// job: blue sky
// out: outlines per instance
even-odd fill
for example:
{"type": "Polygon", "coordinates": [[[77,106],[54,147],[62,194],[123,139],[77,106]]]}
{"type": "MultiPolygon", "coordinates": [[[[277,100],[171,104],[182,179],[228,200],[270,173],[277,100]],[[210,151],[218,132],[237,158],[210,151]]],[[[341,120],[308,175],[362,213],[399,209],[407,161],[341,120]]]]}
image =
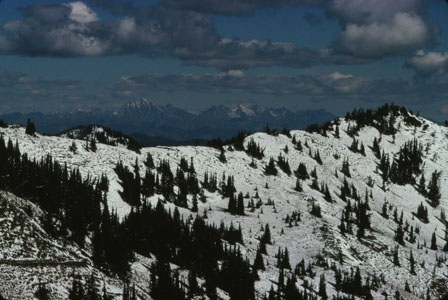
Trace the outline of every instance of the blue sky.
{"type": "Polygon", "coordinates": [[[340,115],[356,107],[375,107],[386,102],[402,104],[430,118],[440,121],[448,119],[448,33],[448,5],[442,0],[190,0],[131,1],[109,0],[69,1],[3,0],[0,6],[0,110],[4,112],[21,111],[67,111],[97,106],[106,109],[114,109],[135,98],[144,97],[161,104],[170,103],[196,112],[213,105],[254,104],[289,107],[293,109],[324,109],[340,115]]]}

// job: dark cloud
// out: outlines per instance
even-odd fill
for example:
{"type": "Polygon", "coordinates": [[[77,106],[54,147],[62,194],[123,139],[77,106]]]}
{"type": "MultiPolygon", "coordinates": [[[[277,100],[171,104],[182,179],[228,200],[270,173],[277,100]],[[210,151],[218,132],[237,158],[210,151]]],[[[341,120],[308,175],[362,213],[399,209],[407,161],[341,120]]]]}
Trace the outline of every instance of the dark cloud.
{"type": "Polygon", "coordinates": [[[320,64],[344,64],[365,63],[366,60],[355,58],[348,55],[338,54],[330,49],[314,50],[289,43],[253,40],[245,41],[223,38],[217,34],[213,21],[207,16],[194,11],[180,10],[160,6],[144,9],[132,17],[123,17],[113,21],[106,22],[98,20],[96,13],[82,2],[71,2],[73,3],[48,6],[32,6],[26,9],[25,19],[6,23],[0,33],[0,53],[33,56],[66,57],[100,56],[126,54],[135,54],[149,56],[168,56],[178,58],[189,64],[217,68],[225,70],[272,66],[285,66],[299,68],[320,64]],[[57,22],[57,26],[49,21],[57,22]]]}
{"type": "Polygon", "coordinates": [[[179,9],[183,9],[206,13],[230,15],[244,15],[252,13],[257,10],[268,8],[278,8],[288,6],[301,6],[322,5],[326,0],[225,0],[227,1],[219,0],[162,0],[161,3],[168,7],[173,7],[179,9]]]}
{"type": "MultiPolygon", "coordinates": [[[[80,1],[58,4],[39,4],[30,6],[24,9],[24,19],[4,23],[0,33],[0,54],[9,54],[29,56],[70,57],[101,56],[131,54],[146,56],[162,56],[178,58],[187,64],[216,68],[223,70],[276,66],[299,68],[325,64],[361,64],[390,55],[396,55],[425,44],[431,40],[434,32],[420,14],[420,0],[397,0],[383,15],[373,2],[384,9],[386,0],[331,0],[327,6],[327,14],[339,20],[344,27],[333,48],[321,49],[313,49],[289,43],[254,40],[243,41],[236,38],[228,39],[219,35],[211,18],[201,12],[212,12],[212,6],[218,12],[226,8],[232,11],[248,12],[263,7],[275,7],[287,5],[319,5],[324,1],[304,0],[237,0],[221,1],[209,0],[163,0],[160,5],[152,6],[134,7],[129,2],[116,0],[91,0],[90,3],[119,15],[116,19],[109,21],[102,21],[91,7],[80,1]],[[364,18],[353,17],[358,11],[364,18]],[[202,7],[204,11],[199,12],[195,7],[202,7]]],[[[319,22],[318,17],[309,13],[304,16],[308,21],[315,24],[319,22]]]]}
{"type": "Polygon", "coordinates": [[[307,23],[312,26],[316,26],[322,24],[322,21],[320,17],[312,13],[308,12],[307,11],[304,15],[304,18],[307,23]]]}
{"type": "Polygon", "coordinates": [[[179,74],[175,75],[153,74],[123,77],[108,86],[115,94],[130,97],[156,92],[164,92],[168,93],[182,91],[192,91],[209,95],[217,94],[221,95],[230,93],[236,96],[243,94],[286,96],[296,96],[298,100],[308,101],[312,99],[326,102],[330,105],[336,99],[353,99],[367,103],[380,103],[389,102],[419,104],[424,98],[426,102],[429,96],[436,99],[443,99],[448,93],[448,88],[443,81],[424,84],[398,79],[374,80],[336,72],[321,76],[314,76],[300,75],[296,76],[274,75],[256,75],[246,74],[241,71],[235,70],[216,74],[179,74]]]}
{"type": "Polygon", "coordinates": [[[43,23],[54,24],[62,21],[68,17],[70,12],[70,7],[66,5],[52,4],[45,4],[41,3],[23,8],[23,12],[26,17],[30,17],[35,19],[43,23]]]}
{"type": "Polygon", "coordinates": [[[81,82],[72,80],[46,79],[30,77],[23,73],[19,72],[13,72],[5,70],[0,70],[0,94],[2,95],[1,106],[3,112],[10,111],[17,111],[26,110],[24,111],[38,110],[49,107],[56,109],[70,101],[74,101],[78,104],[86,101],[83,86],[81,82]]]}
{"type": "Polygon", "coordinates": [[[88,3],[90,4],[94,7],[98,7],[109,12],[114,15],[118,16],[127,15],[131,15],[136,13],[136,7],[133,5],[132,1],[126,0],[127,1],[117,0],[88,0],[87,4],[88,3]]]}

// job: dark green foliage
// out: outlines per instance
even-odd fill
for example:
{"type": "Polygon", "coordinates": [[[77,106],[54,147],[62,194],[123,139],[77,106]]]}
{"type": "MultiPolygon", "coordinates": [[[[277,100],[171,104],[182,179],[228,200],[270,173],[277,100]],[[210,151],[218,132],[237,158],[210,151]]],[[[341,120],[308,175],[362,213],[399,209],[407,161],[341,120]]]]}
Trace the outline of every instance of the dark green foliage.
{"type": "Polygon", "coordinates": [[[281,155],[278,156],[277,164],[282,171],[289,176],[291,175],[291,171],[289,163],[287,159],[281,155]]]}
{"type": "Polygon", "coordinates": [[[321,218],[322,217],[321,210],[320,206],[317,203],[316,205],[313,201],[310,213],[311,214],[319,218],[321,218]]]}
{"type": "Polygon", "coordinates": [[[266,124],[265,129],[264,127],[263,132],[265,132],[267,134],[274,136],[278,136],[278,132],[277,129],[271,129],[269,125],[270,124],[266,124]]]}
{"type": "Polygon", "coordinates": [[[114,170],[121,182],[120,183],[123,189],[120,193],[120,195],[124,201],[128,203],[133,206],[137,206],[140,205],[141,184],[141,180],[140,178],[138,162],[135,163],[134,168],[134,172],[131,172],[128,167],[123,165],[123,164],[120,160],[116,166],[114,170]]]}
{"type": "Polygon", "coordinates": [[[338,270],[335,273],[336,284],[335,286],[336,290],[350,295],[354,295],[360,297],[364,299],[372,299],[370,290],[376,286],[376,283],[368,279],[366,280],[366,284],[363,284],[363,282],[359,267],[358,266],[354,272],[353,268],[350,273],[346,273],[344,277],[340,270],[338,270]]]}
{"type": "Polygon", "coordinates": [[[398,253],[398,247],[396,247],[393,254],[393,260],[394,266],[396,266],[400,267],[400,265],[398,253]]]}
{"type": "Polygon", "coordinates": [[[271,157],[268,164],[266,165],[264,170],[264,174],[268,176],[277,176],[278,172],[278,171],[275,164],[274,159],[271,157]]]}
{"type": "Polygon", "coordinates": [[[415,176],[421,175],[421,168],[423,153],[421,144],[415,139],[408,142],[403,146],[401,147],[399,152],[395,156],[395,158],[390,168],[389,177],[392,182],[396,184],[402,185],[411,184],[415,184],[415,176]]]}
{"type": "Polygon", "coordinates": [[[46,285],[44,284],[39,283],[37,291],[35,293],[35,297],[39,300],[49,300],[50,298],[50,292],[46,285]]]}
{"type": "Polygon", "coordinates": [[[348,158],[343,161],[341,172],[345,175],[345,176],[350,178],[351,176],[350,170],[349,166],[350,167],[349,163],[348,158]]]}
{"type": "Polygon", "coordinates": [[[259,246],[258,250],[257,248],[256,257],[254,261],[253,268],[255,270],[265,270],[265,266],[263,258],[263,253],[259,246]]]}
{"type": "Polygon", "coordinates": [[[416,274],[415,269],[415,261],[412,250],[411,249],[409,261],[410,265],[410,273],[414,275],[416,274]]]}
{"type": "Polygon", "coordinates": [[[433,232],[431,240],[431,245],[430,249],[434,250],[438,250],[437,243],[436,233],[434,232],[433,232]]]}
{"type": "Polygon", "coordinates": [[[232,176],[228,176],[226,182],[225,179],[224,181],[225,177],[223,177],[223,181],[221,187],[221,193],[223,197],[231,197],[236,191],[236,189],[234,183],[234,177],[232,176]]]}
{"type": "Polygon", "coordinates": [[[0,138],[0,189],[10,191],[20,197],[30,200],[41,207],[46,213],[44,217],[45,228],[51,234],[64,237],[83,245],[88,231],[95,227],[100,217],[100,203],[105,201],[104,187],[100,188],[92,178],[83,179],[78,169],[74,168],[69,172],[67,168],[54,161],[50,155],[43,158],[39,161],[35,160],[31,161],[26,155],[21,155],[18,145],[14,146],[12,141],[8,141],[7,146],[2,138],[0,138]]]}
{"type": "Polygon", "coordinates": [[[428,215],[428,211],[426,207],[422,205],[424,204],[422,203],[418,206],[417,210],[416,217],[422,221],[422,222],[426,224],[429,223],[428,215]]]}
{"type": "Polygon", "coordinates": [[[357,218],[358,232],[357,234],[358,238],[364,238],[365,236],[365,231],[366,229],[370,229],[370,221],[369,216],[367,213],[367,207],[366,203],[359,203],[358,206],[357,218]]]}
{"type": "MultiPolygon", "coordinates": [[[[129,247],[141,254],[152,253],[160,260],[171,262],[195,272],[198,276],[205,277],[210,294],[213,290],[213,286],[222,288],[230,293],[241,292],[245,299],[253,299],[253,281],[251,268],[246,260],[242,258],[239,250],[224,248],[222,239],[227,240],[231,243],[242,242],[241,229],[235,229],[232,224],[229,229],[223,225],[219,228],[206,225],[204,220],[198,216],[194,220],[192,225],[181,219],[178,211],[172,215],[164,209],[160,201],[155,208],[143,204],[140,209],[132,211],[122,226],[126,229],[129,247]],[[223,267],[218,269],[218,261],[222,261],[223,267]],[[237,277],[241,282],[233,282],[237,277]]],[[[115,241],[116,245],[123,241],[115,241]]]]}
{"type": "Polygon", "coordinates": [[[33,122],[29,119],[28,119],[25,131],[26,133],[26,134],[30,135],[35,136],[36,130],[36,128],[34,122],[33,122]]]}
{"type": "Polygon", "coordinates": [[[265,225],[265,226],[263,235],[260,240],[260,243],[267,244],[272,244],[271,240],[271,236],[270,229],[268,224],[265,225]]]}
{"type": "Polygon", "coordinates": [[[395,235],[395,241],[402,245],[404,245],[404,234],[402,226],[399,224],[398,223],[397,229],[395,235]]]}
{"type": "Polygon", "coordinates": [[[114,146],[121,144],[126,145],[129,150],[139,153],[142,147],[135,139],[122,133],[123,132],[116,131],[106,127],[95,125],[89,125],[87,126],[78,126],[70,129],[61,133],[61,134],[68,133],[69,137],[73,138],[70,132],[74,130],[78,132],[77,138],[89,140],[94,139],[99,143],[114,146]],[[104,130],[95,130],[99,127],[104,130]]]}
{"type": "Polygon", "coordinates": [[[323,273],[320,278],[319,287],[318,295],[320,296],[322,300],[327,300],[328,298],[328,296],[326,290],[326,281],[325,276],[323,273]]]}
{"type": "Polygon", "coordinates": [[[227,211],[232,214],[241,215],[245,215],[244,210],[244,198],[242,193],[240,191],[237,198],[234,197],[236,196],[232,193],[229,198],[228,207],[227,211]]]}
{"type": "Polygon", "coordinates": [[[301,180],[305,180],[309,178],[309,175],[307,171],[306,165],[303,163],[299,163],[299,165],[296,171],[294,172],[297,178],[301,180]]]}
{"type": "Polygon", "coordinates": [[[295,191],[299,192],[303,192],[303,189],[299,178],[296,179],[296,184],[294,188],[295,191]]]}
{"type": "Polygon", "coordinates": [[[224,148],[221,148],[220,151],[220,155],[218,157],[219,161],[223,163],[227,163],[227,159],[225,155],[225,151],[224,148]]]}
{"type": "Polygon", "coordinates": [[[212,193],[216,192],[218,188],[218,182],[216,173],[212,173],[210,174],[207,172],[204,173],[204,178],[202,183],[202,187],[212,193]]]}
{"type": "Polygon", "coordinates": [[[221,140],[221,138],[218,138],[207,141],[207,146],[212,147],[217,149],[221,149],[226,145],[232,146],[236,151],[243,151],[244,149],[244,142],[245,138],[249,135],[249,132],[245,131],[239,131],[237,135],[228,139],[224,141],[221,140]]]}
{"type": "Polygon", "coordinates": [[[440,193],[440,182],[441,172],[435,171],[432,174],[430,182],[428,184],[428,189],[427,187],[428,192],[427,196],[429,200],[430,200],[433,207],[437,207],[440,203],[441,194],[440,193]]]}
{"type": "Polygon", "coordinates": [[[374,154],[376,157],[376,158],[380,159],[381,157],[381,150],[380,148],[378,139],[375,137],[373,141],[372,150],[374,154]]]}
{"type": "Polygon", "coordinates": [[[74,154],[78,153],[77,152],[77,147],[75,141],[73,141],[71,146],[69,148],[70,151],[74,154]]]}
{"type": "Polygon", "coordinates": [[[150,169],[154,169],[155,167],[154,161],[152,156],[150,152],[148,152],[146,157],[146,161],[145,159],[144,163],[146,167],[146,168],[150,169]]]}
{"type": "Polygon", "coordinates": [[[318,149],[313,156],[313,160],[314,158],[318,164],[322,165],[323,163],[320,155],[320,151],[318,149]]]}
{"type": "Polygon", "coordinates": [[[287,248],[283,251],[279,248],[276,256],[277,260],[277,268],[282,269],[291,269],[291,267],[289,257],[289,253],[287,248]]]}
{"type": "Polygon", "coordinates": [[[253,157],[257,159],[262,159],[264,156],[264,149],[261,148],[258,143],[255,142],[253,138],[251,138],[247,144],[247,147],[246,152],[248,155],[253,157]]]}
{"type": "Polygon", "coordinates": [[[151,266],[150,294],[152,299],[157,300],[186,300],[187,298],[185,293],[182,288],[178,279],[176,275],[172,275],[171,272],[170,266],[168,262],[160,259],[158,259],[151,266]]]}

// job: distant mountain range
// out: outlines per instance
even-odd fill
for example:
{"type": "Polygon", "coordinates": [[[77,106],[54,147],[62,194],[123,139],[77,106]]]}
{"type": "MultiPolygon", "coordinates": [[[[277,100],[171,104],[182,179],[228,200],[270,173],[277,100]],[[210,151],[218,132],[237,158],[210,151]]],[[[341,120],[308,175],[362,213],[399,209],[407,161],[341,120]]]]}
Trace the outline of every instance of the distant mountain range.
{"type": "Polygon", "coordinates": [[[99,109],[74,111],[67,113],[56,113],[46,114],[38,112],[30,113],[13,113],[0,115],[0,118],[9,123],[16,123],[25,124],[28,119],[32,119],[40,131],[49,134],[55,134],[80,125],[98,124],[124,133],[132,136],[138,140],[144,145],[152,145],[160,143],[166,145],[174,145],[180,143],[192,143],[197,140],[207,140],[218,137],[225,138],[235,135],[238,131],[245,130],[251,132],[259,131],[267,124],[273,128],[303,129],[311,123],[321,123],[334,119],[334,115],[322,110],[295,111],[285,108],[271,108],[255,105],[240,105],[229,107],[223,105],[213,106],[197,115],[169,104],[163,106],[143,98],[130,102],[117,111],[112,112],[99,109]]]}

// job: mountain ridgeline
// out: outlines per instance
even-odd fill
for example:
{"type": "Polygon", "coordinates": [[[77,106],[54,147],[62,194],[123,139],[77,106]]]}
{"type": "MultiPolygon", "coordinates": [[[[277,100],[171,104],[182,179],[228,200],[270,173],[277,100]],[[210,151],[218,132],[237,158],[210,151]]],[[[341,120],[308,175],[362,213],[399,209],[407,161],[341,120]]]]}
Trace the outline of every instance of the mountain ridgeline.
{"type": "Polygon", "coordinates": [[[244,300],[379,299],[446,299],[448,292],[446,277],[448,244],[446,210],[448,206],[448,176],[444,173],[448,163],[448,129],[417,116],[399,106],[385,105],[375,110],[356,110],[341,118],[301,130],[276,130],[266,125],[263,132],[252,134],[242,132],[232,138],[211,140],[207,146],[155,147],[133,149],[131,140],[125,136],[97,126],[75,128],[58,136],[46,136],[35,132],[36,126],[30,121],[27,128],[0,123],[0,215],[5,221],[0,224],[0,253],[4,258],[0,263],[0,294],[6,299],[151,299],[155,300],[214,299],[244,300]]]}
{"type": "Polygon", "coordinates": [[[204,141],[219,137],[227,139],[244,129],[253,132],[260,131],[267,124],[277,128],[292,128],[303,129],[311,123],[323,123],[335,117],[331,114],[322,110],[310,111],[294,111],[284,108],[271,108],[255,105],[239,105],[234,107],[220,106],[214,106],[196,115],[171,105],[160,105],[145,99],[131,101],[116,111],[109,111],[97,109],[75,111],[68,113],[55,113],[51,114],[35,113],[15,113],[0,115],[0,118],[10,124],[26,124],[28,119],[32,119],[39,127],[40,131],[49,134],[55,134],[80,125],[87,126],[91,124],[98,124],[124,133],[132,136],[145,146],[190,144],[194,145],[195,141],[204,141]]]}

